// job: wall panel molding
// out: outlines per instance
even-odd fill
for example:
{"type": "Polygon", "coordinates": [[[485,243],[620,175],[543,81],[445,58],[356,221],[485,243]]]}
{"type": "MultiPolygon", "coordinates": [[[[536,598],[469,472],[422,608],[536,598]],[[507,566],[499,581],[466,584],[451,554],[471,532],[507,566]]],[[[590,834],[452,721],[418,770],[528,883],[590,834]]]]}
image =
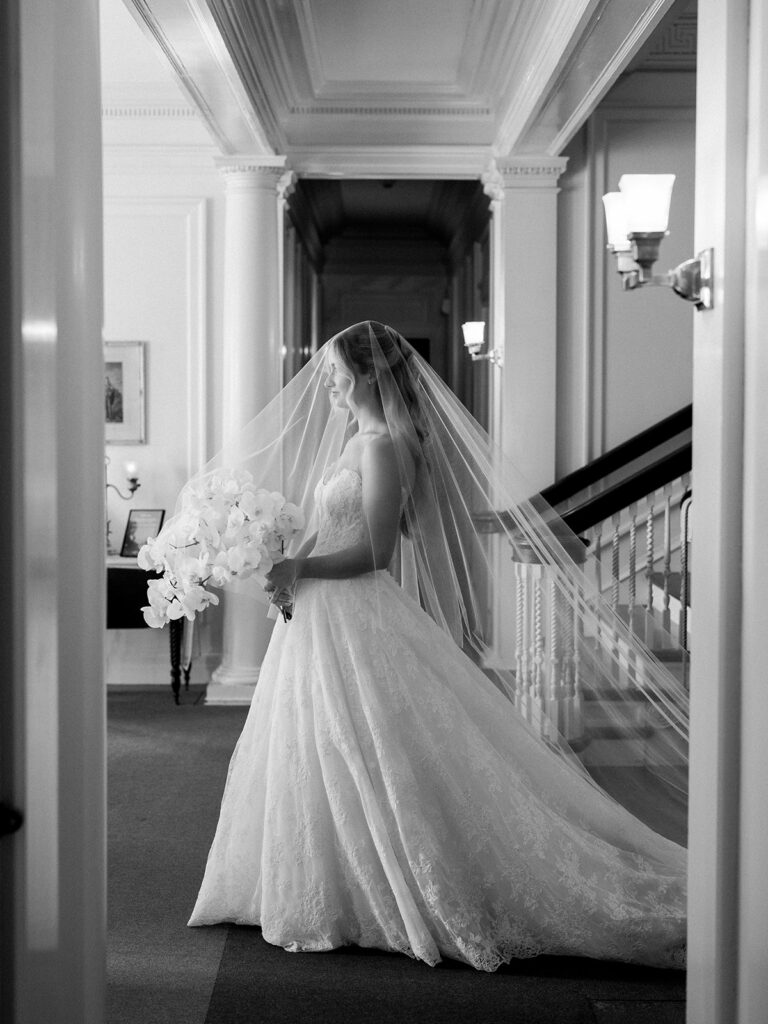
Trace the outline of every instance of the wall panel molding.
{"type": "MultiPolygon", "coordinates": [[[[105,217],[129,217],[133,222],[141,218],[151,223],[170,216],[179,221],[184,238],[184,266],[179,268],[184,280],[185,327],[183,352],[186,363],[186,410],[182,421],[185,426],[185,461],[184,472],[187,477],[198,471],[207,459],[209,429],[207,391],[207,360],[209,272],[207,250],[208,199],[156,194],[151,196],[109,196],[105,198],[105,217]]],[[[147,396],[147,415],[151,416],[151,404],[162,401],[161,385],[152,377],[150,369],[147,396]]],[[[149,445],[158,444],[158,439],[150,434],[149,445]]]]}
{"type": "MultiPolygon", "coordinates": [[[[584,427],[587,459],[594,458],[616,442],[611,438],[608,420],[609,374],[607,363],[610,333],[618,327],[609,316],[607,308],[609,289],[621,289],[612,258],[606,249],[606,243],[602,195],[617,188],[619,182],[610,178],[609,164],[616,155],[614,140],[617,129],[635,125],[647,127],[656,124],[665,126],[675,122],[693,125],[696,111],[690,107],[619,107],[605,106],[597,111],[589,123],[587,149],[587,178],[591,192],[589,199],[591,214],[591,243],[587,256],[590,268],[590,297],[585,323],[588,351],[585,397],[586,420],[584,427]]],[[[638,315],[643,316],[643,302],[656,301],[649,290],[626,295],[626,324],[636,324],[638,315]]],[[[658,273],[678,262],[670,255],[675,245],[679,248],[683,240],[677,238],[662,245],[658,273]]],[[[670,322],[681,315],[680,302],[676,305],[672,296],[665,294],[666,289],[654,289],[653,293],[668,301],[670,322]]],[[[675,171],[676,167],[666,166],[675,159],[670,156],[665,164],[661,151],[659,170],[675,171]]],[[[648,152],[654,153],[651,139],[648,152]]]]}

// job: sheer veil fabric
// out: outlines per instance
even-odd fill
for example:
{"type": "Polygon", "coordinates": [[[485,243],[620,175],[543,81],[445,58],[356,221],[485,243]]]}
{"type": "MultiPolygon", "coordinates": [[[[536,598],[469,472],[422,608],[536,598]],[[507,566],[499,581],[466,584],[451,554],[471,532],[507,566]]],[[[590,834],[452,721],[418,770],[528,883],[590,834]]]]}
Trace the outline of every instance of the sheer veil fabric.
{"type": "MultiPolygon", "coordinates": [[[[592,582],[586,547],[536,495],[432,369],[393,328],[368,320],[341,333],[364,344],[397,458],[402,505],[400,537],[389,569],[345,580],[300,580],[293,622],[277,622],[246,727],[233,757],[219,826],[191,925],[224,920],[261,924],[267,939],[292,949],[325,949],[350,941],[402,950],[435,964],[441,952],[490,970],[507,958],[545,951],[678,965],[684,934],[684,850],[658,833],[685,834],[688,704],[686,691],[604,601],[592,582]],[[591,764],[579,710],[587,697],[619,745],[607,770],[591,764]],[[341,931],[330,907],[341,907],[354,926],[341,931]],[[273,788],[291,782],[291,797],[273,788]],[[303,940],[291,938],[300,919],[303,940]],[[311,676],[311,695],[299,682],[311,676]],[[300,855],[288,850],[293,835],[300,855]]],[[[314,551],[335,550],[367,526],[360,512],[359,473],[345,469],[342,453],[357,427],[349,412],[331,407],[325,387],[329,356],[338,359],[343,336],[329,341],[203,473],[245,468],[258,486],[280,492],[306,511],[306,537],[320,530],[314,551]]]]}
{"type": "MultiPolygon", "coordinates": [[[[398,455],[404,501],[402,532],[390,573],[534,725],[539,742],[589,780],[597,773],[612,795],[642,819],[655,824],[666,818],[676,836],[683,834],[687,802],[688,695],[684,687],[625,624],[596,589],[590,563],[594,556],[535,492],[434,371],[393,328],[370,320],[346,330],[367,335],[386,420],[398,455]],[[576,692],[576,701],[587,694],[607,726],[615,725],[616,764],[636,764],[641,744],[643,772],[589,772],[581,762],[583,736],[564,719],[563,702],[552,697],[556,684],[576,692]],[[560,678],[553,679],[551,649],[545,666],[539,650],[517,650],[522,617],[536,617],[535,599],[525,593],[513,566],[537,566],[546,590],[546,630],[562,640],[557,656],[560,678]]],[[[303,508],[307,516],[306,537],[317,530],[319,509],[314,490],[339,460],[345,445],[356,429],[350,413],[332,408],[324,385],[334,338],[327,342],[267,406],[204,468],[202,476],[224,468],[247,469],[259,486],[278,491],[303,508]]],[[[669,651],[679,646],[671,637],[657,635],[655,646],[669,651]]],[[[266,603],[262,590],[245,582],[236,586],[266,603]]]]}

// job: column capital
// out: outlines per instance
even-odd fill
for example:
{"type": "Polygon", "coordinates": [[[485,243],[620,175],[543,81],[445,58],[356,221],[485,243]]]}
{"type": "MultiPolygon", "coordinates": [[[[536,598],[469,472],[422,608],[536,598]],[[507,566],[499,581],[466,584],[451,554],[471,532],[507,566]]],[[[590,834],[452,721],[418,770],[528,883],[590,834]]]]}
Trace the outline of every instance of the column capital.
{"type": "Polygon", "coordinates": [[[278,180],[276,186],[278,197],[283,200],[287,200],[290,195],[295,191],[296,183],[298,177],[295,171],[290,168],[285,168],[278,180]]]}
{"type": "Polygon", "coordinates": [[[481,177],[485,193],[493,200],[503,200],[505,190],[512,189],[545,190],[556,190],[558,179],[565,169],[568,161],[568,157],[532,156],[498,157],[492,160],[481,177]]]}
{"type": "Polygon", "coordinates": [[[224,177],[227,190],[240,191],[247,191],[252,189],[277,188],[287,171],[286,156],[256,155],[254,156],[228,156],[218,157],[215,162],[218,170],[224,177]]]}

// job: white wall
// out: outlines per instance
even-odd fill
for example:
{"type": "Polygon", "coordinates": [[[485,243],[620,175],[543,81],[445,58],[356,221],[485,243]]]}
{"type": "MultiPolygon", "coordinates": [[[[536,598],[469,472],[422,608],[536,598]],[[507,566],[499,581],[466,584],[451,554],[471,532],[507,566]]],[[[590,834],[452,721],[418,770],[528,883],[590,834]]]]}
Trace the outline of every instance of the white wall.
{"type": "Polygon", "coordinates": [[[693,254],[694,129],[695,103],[693,76],[689,73],[638,72],[616,86],[566,151],[570,163],[562,179],[559,201],[558,332],[558,374],[557,475],[561,476],[692,401],[692,340],[693,308],[665,288],[647,288],[624,294],[611,257],[606,251],[601,195],[617,188],[621,173],[676,173],[668,238],[664,240],[656,272],[661,274],[693,254]]]}
{"type": "MultiPolygon", "coordinates": [[[[181,484],[219,447],[221,375],[221,268],[223,261],[223,183],[214,163],[217,150],[168,69],[161,64],[120,0],[102,0],[104,179],[104,236],[105,340],[146,342],[146,443],[139,445],[107,445],[110,481],[125,491],[125,460],[136,461],[141,487],[129,503],[109,491],[108,508],[112,543],[119,551],[129,508],[163,508],[170,516],[181,484]]],[[[168,684],[168,631],[108,631],[108,683],[127,685],[168,684]]],[[[211,614],[200,629],[196,678],[207,679],[206,654],[219,645],[216,615],[211,614]]]]}

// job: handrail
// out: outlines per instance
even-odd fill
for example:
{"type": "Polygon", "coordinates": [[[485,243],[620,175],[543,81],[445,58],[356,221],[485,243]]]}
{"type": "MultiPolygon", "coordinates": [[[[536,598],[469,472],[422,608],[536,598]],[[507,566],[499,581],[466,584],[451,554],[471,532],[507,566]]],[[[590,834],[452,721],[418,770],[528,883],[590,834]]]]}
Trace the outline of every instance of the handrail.
{"type": "Polygon", "coordinates": [[[593,460],[585,466],[567,475],[543,490],[540,496],[551,506],[555,506],[577,494],[582,490],[652,450],[659,445],[670,440],[692,426],[692,405],[688,405],[593,460]]]}
{"type": "Polygon", "coordinates": [[[664,456],[622,481],[610,487],[563,514],[563,520],[574,533],[579,534],[602,522],[691,471],[692,465],[692,444],[688,442],[675,451],[664,456]]]}

